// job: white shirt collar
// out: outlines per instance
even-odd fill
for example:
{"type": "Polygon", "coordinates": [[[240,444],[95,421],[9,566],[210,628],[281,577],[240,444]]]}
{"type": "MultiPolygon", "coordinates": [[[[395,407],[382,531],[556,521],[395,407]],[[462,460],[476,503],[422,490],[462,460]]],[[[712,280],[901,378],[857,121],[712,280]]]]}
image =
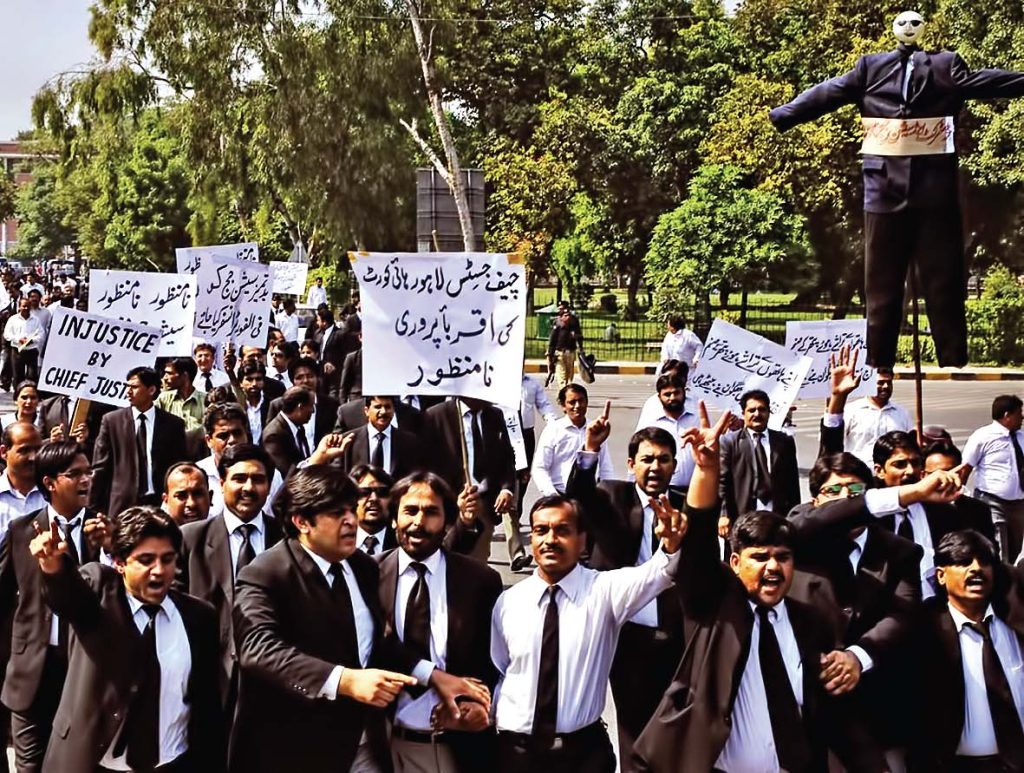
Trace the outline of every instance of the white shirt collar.
{"type": "Polygon", "coordinates": [[[585,431],[587,424],[585,420],[583,425],[578,427],[573,423],[569,416],[565,415],[559,420],[560,425],[566,428],[571,429],[577,431],[585,431]]]}
{"type": "MultiPolygon", "coordinates": [[[[971,620],[953,606],[952,603],[947,603],[947,606],[958,632],[962,632],[965,625],[975,623],[971,620]]],[[[983,621],[990,621],[994,614],[993,607],[989,604],[983,617],[983,621]]]]}
{"type": "Polygon", "coordinates": [[[248,523],[254,526],[257,532],[263,535],[265,526],[263,512],[258,513],[253,519],[248,522],[244,521],[226,507],[224,508],[223,515],[226,527],[229,535],[233,534],[241,525],[248,523]]]}
{"type": "MultiPolygon", "coordinates": [[[[436,576],[442,570],[443,554],[442,549],[438,549],[427,558],[419,562],[425,565],[430,576],[436,576]]],[[[404,574],[414,561],[403,549],[397,550],[399,575],[404,574]]]]}
{"type": "MultiPolygon", "coordinates": [[[[576,601],[581,587],[584,570],[578,563],[571,571],[556,584],[569,599],[576,601]]],[[[531,592],[535,595],[537,605],[549,591],[550,585],[539,577],[538,571],[536,569],[524,582],[531,583],[531,592]]]]}
{"type": "MultiPolygon", "coordinates": [[[[367,429],[369,437],[371,440],[375,439],[377,435],[380,431],[369,422],[367,422],[367,429]]],[[[388,426],[382,431],[386,438],[389,442],[392,436],[393,422],[389,422],[388,426]]]]}
{"type": "MultiPolygon", "coordinates": [[[[330,570],[333,564],[313,551],[300,541],[296,540],[297,544],[309,555],[324,576],[330,583],[330,570]]],[[[347,575],[352,573],[351,567],[348,564],[347,560],[339,562],[343,572],[347,575]]]]}
{"type": "Polygon", "coordinates": [[[134,422],[138,422],[140,415],[145,415],[149,426],[153,425],[155,419],[156,409],[155,402],[146,412],[142,412],[133,406],[131,408],[134,422]]]}
{"type": "MultiPolygon", "coordinates": [[[[159,605],[160,609],[166,614],[169,619],[174,620],[179,614],[176,606],[167,594],[159,605]]],[[[146,603],[140,600],[126,590],[126,594],[131,613],[133,618],[146,603]]]]}
{"type": "Polygon", "coordinates": [[[282,412],[280,414],[288,426],[291,431],[292,437],[294,438],[296,434],[300,429],[298,425],[294,424],[288,416],[282,412]]]}
{"type": "Polygon", "coordinates": [[[84,523],[85,507],[81,508],[75,515],[70,518],[61,515],[53,508],[52,504],[47,504],[47,511],[49,522],[52,523],[56,520],[59,525],[63,526],[64,523],[73,521],[77,518],[80,518],[79,525],[80,527],[84,523]]]}
{"type": "Polygon", "coordinates": [[[357,546],[362,546],[368,537],[373,537],[377,539],[377,547],[383,547],[387,530],[387,526],[386,525],[377,532],[371,533],[364,530],[361,526],[357,526],[357,531],[356,540],[357,546]]]}
{"type": "Polygon", "coordinates": [[[8,471],[4,470],[2,474],[0,474],[0,493],[10,493],[18,497],[27,499],[28,497],[37,492],[41,494],[41,492],[38,486],[34,486],[28,493],[23,496],[12,484],[8,475],[8,471]]]}
{"type": "MultiPolygon", "coordinates": [[[[780,602],[773,607],[769,608],[767,617],[774,623],[778,623],[784,621],[788,621],[788,612],[785,597],[780,602]]],[[[748,598],[748,603],[756,618],[758,605],[748,598]]]]}

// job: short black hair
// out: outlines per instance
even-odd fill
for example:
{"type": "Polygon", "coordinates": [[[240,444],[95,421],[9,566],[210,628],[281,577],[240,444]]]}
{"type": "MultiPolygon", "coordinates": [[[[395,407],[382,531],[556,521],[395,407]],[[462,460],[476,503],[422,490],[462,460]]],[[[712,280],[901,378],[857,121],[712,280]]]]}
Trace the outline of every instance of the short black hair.
{"type": "Polygon", "coordinates": [[[243,443],[228,446],[220,458],[217,465],[217,471],[222,480],[226,477],[227,471],[234,465],[242,462],[255,461],[262,464],[268,479],[273,477],[275,468],[267,452],[260,446],[250,443],[243,443]]]}
{"type": "Polygon", "coordinates": [[[876,440],[872,452],[873,462],[880,467],[884,467],[889,458],[898,450],[903,450],[909,452],[915,452],[920,455],[921,450],[914,435],[908,432],[898,430],[885,433],[876,440]]]}
{"type": "Polygon", "coordinates": [[[871,470],[861,459],[848,452],[822,455],[816,460],[809,473],[808,481],[811,496],[816,497],[827,479],[833,474],[854,476],[869,486],[873,485],[874,479],[871,470]]]}
{"type": "Polygon", "coordinates": [[[168,493],[168,482],[171,476],[179,472],[185,472],[189,473],[194,472],[198,473],[209,491],[209,482],[207,474],[192,461],[180,461],[171,465],[166,472],[163,481],[163,492],[168,493]]]}
{"type": "Polygon", "coordinates": [[[291,363],[298,355],[298,345],[297,343],[285,340],[281,340],[274,344],[271,348],[277,347],[291,363]]]}
{"type": "Polygon", "coordinates": [[[228,421],[236,421],[241,423],[248,434],[250,430],[248,422],[248,417],[244,409],[238,404],[234,402],[217,402],[207,406],[203,418],[203,423],[205,434],[211,436],[217,423],[228,421]]]}
{"type": "Polygon", "coordinates": [[[260,375],[265,377],[266,373],[266,367],[261,363],[257,361],[243,361],[243,362],[239,370],[239,379],[254,375],[260,375]]]}
{"type": "Polygon", "coordinates": [[[579,393],[585,398],[589,400],[588,393],[585,387],[579,384],[571,382],[561,387],[557,395],[557,401],[560,406],[564,406],[567,396],[570,391],[579,393]]]}
{"type": "Polygon", "coordinates": [[[345,506],[350,506],[354,510],[359,499],[355,484],[343,475],[338,475],[338,468],[327,465],[310,465],[295,472],[289,477],[284,487],[275,500],[274,511],[288,536],[297,539],[299,532],[292,521],[292,515],[299,515],[313,525],[318,514],[342,511],[345,506]]]}
{"type": "Polygon", "coordinates": [[[193,352],[197,353],[202,350],[208,351],[215,356],[216,352],[216,348],[211,344],[207,342],[199,342],[194,348],[193,352]]]}
{"type": "Polygon", "coordinates": [[[182,375],[188,375],[190,383],[194,381],[198,372],[198,366],[192,357],[176,357],[169,360],[167,364],[171,365],[177,374],[182,375]]]}
{"type": "Polygon", "coordinates": [[[457,500],[455,495],[444,479],[434,473],[422,470],[411,473],[398,481],[391,487],[389,495],[389,514],[392,521],[396,520],[401,498],[406,495],[413,485],[425,484],[436,494],[441,498],[446,523],[451,524],[458,518],[459,513],[457,500]]]}
{"type": "Polygon", "coordinates": [[[43,444],[36,456],[35,467],[35,482],[37,487],[46,499],[50,501],[50,494],[43,482],[45,477],[56,478],[60,472],[64,472],[71,466],[78,455],[86,455],[84,450],[76,441],[51,441],[43,444]]]}
{"type": "Polygon", "coordinates": [[[294,382],[296,372],[301,368],[306,368],[312,371],[318,380],[322,377],[321,367],[317,361],[312,358],[308,357],[295,356],[291,361],[288,368],[289,379],[294,382]]]}
{"type": "Polygon", "coordinates": [[[673,329],[677,331],[683,329],[685,326],[685,318],[681,315],[672,315],[668,317],[667,322],[673,329]]]}
{"type": "Polygon", "coordinates": [[[288,415],[298,408],[313,404],[314,400],[313,394],[308,390],[302,387],[293,387],[288,388],[280,399],[280,407],[281,413],[288,415]]]}
{"type": "Polygon", "coordinates": [[[168,538],[176,552],[181,553],[182,537],[179,527],[166,513],[154,506],[133,506],[126,509],[114,518],[111,542],[111,556],[123,563],[141,542],[149,538],[168,538]]]}
{"type": "Polygon", "coordinates": [[[530,510],[529,515],[530,524],[532,525],[534,514],[540,510],[545,509],[568,509],[574,515],[576,524],[577,530],[582,532],[587,530],[585,521],[583,515],[583,511],[578,501],[563,494],[555,494],[543,495],[536,500],[530,510]]]}
{"type": "Polygon", "coordinates": [[[629,440],[627,452],[629,459],[635,459],[636,455],[641,444],[645,441],[658,446],[670,448],[674,459],[677,452],[677,446],[675,438],[666,430],[660,427],[646,427],[635,432],[629,440]]]}
{"type": "Polygon", "coordinates": [[[794,547],[794,534],[792,525],[784,516],[770,511],[753,511],[740,516],[733,525],[730,536],[730,551],[737,554],[748,548],[764,546],[781,546],[790,548],[794,547]]]}
{"type": "Polygon", "coordinates": [[[992,419],[997,421],[1007,414],[1015,411],[1021,408],[1024,403],[1017,395],[1000,395],[993,400],[992,409],[992,419]]]}
{"type": "Polygon", "coordinates": [[[677,359],[669,359],[664,362],[659,370],[659,374],[667,373],[678,369],[680,365],[686,364],[677,359]]]}
{"type": "Polygon", "coordinates": [[[335,323],[333,312],[328,308],[321,306],[316,311],[317,316],[327,325],[331,325],[335,323]]]}
{"type": "Polygon", "coordinates": [[[373,400],[391,400],[393,407],[396,401],[395,397],[391,395],[374,395],[368,394],[363,397],[364,407],[368,408],[371,404],[373,400]]]}
{"type": "Polygon", "coordinates": [[[147,388],[155,388],[159,389],[161,385],[161,378],[153,368],[146,366],[142,366],[131,369],[126,376],[126,382],[136,376],[143,386],[147,388]]]}
{"type": "Polygon", "coordinates": [[[992,566],[997,563],[996,550],[992,542],[982,534],[972,529],[947,533],[940,541],[934,552],[934,564],[937,568],[953,565],[965,566],[977,559],[980,564],[992,566]]]}
{"type": "Polygon", "coordinates": [[[207,409],[214,404],[232,404],[239,406],[237,396],[231,386],[225,385],[213,387],[213,390],[206,394],[205,405],[207,409]]]}
{"type": "Polygon", "coordinates": [[[741,410],[745,410],[746,403],[753,399],[764,403],[770,410],[771,406],[771,402],[769,396],[764,390],[758,389],[752,389],[744,392],[738,400],[741,410]]]}
{"type": "Polygon", "coordinates": [[[685,376],[680,374],[678,370],[670,373],[664,373],[657,378],[656,385],[656,392],[660,392],[665,389],[678,387],[685,390],[686,382],[685,376]]]}
{"type": "Polygon", "coordinates": [[[372,476],[390,489],[394,484],[394,479],[388,472],[381,468],[368,463],[360,463],[350,470],[348,476],[357,487],[359,485],[358,480],[368,474],[372,476]]]}
{"type": "Polygon", "coordinates": [[[922,452],[922,455],[924,459],[933,454],[939,454],[950,458],[954,460],[954,466],[960,465],[962,461],[962,454],[959,448],[953,443],[944,439],[940,439],[928,444],[922,452]]]}

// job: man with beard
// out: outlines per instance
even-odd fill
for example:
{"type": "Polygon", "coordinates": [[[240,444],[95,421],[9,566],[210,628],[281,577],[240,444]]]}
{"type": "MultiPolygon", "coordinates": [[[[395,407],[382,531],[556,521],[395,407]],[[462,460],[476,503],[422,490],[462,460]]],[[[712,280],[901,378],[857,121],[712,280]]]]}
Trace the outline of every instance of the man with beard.
{"type": "MultiPolygon", "coordinates": [[[[645,426],[661,427],[675,438],[679,438],[689,428],[699,426],[699,420],[696,414],[686,409],[686,372],[676,371],[671,373],[660,375],[656,383],[656,392],[662,408],[662,414],[655,419],[638,424],[636,430],[641,429],[645,426]]],[[[677,467],[669,484],[684,491],[688,487],[693,471],[692,458],[687,454],[682,454],[677,460],[677,467]]]]}
{"type": "MultiPolygon", "coordinates": [[[[677,465],[677,444],[673,436],[660,427],[648,427],[636,432],[629,441],[627,466],[635,481],[605,480],[597,483],[595,473],[598,456],[611,431],[609,400],[602,415],[587,426],[585,442],[570,473],[565,495],[580,502],[587,519],[590,548],[589,567],[602,571],[642,565],[656,552],[657,543],[654,537],[659,502],[667,502],[675,509],[682,509],[684,497],[668,488],[677,465]]],[[[678,596],[670,591],[666,591],[632,615],[622,628],[611,669],[611,685],[617,711],[620,757],[626,770],[630,770],[632,744],[649,720],[669,683],[684,649],[678,596]]]]}
{"type": "Polygon", "coordinates": [[[211,603],[217,611],[220,622],[220,660],[219,685],[226,718],[231,718],[237,693],[237,661],[231,611],[238,572],[284,536],[278,520],[263,513],[268,494],[272,465],[263,448],[249,444],[227,446],[219,460],[218,469],[222,484],[224,507],[223,514],[183,527],[176,585],[178,589],[211,603]]]}
{"type": "Polygon", "coordinates": [[[270,404],[273,398],[265,395],[264,389],[266,382],[266,367],[257,362],[244,362],[239,371],[239,387],[243,398],[242,403],[246,413],[250,437],[252,442],[259,443],[262,437],[263,427],[267,424],[270,404]]]}
{"type": "MultiPolygon", "coordinates": [[[[559,390],[557,400],[565,415],[561,420],[547,422],[541,434],[534,458],[532,476],[541,496],[565,492],[565,487],[578,453],[583,446],[586,430],[586,416],[589,404],[587,390],[579,384],[570,384],[559,390]]],[[[597,480],[609,480],[614,478],[614,470],[607,448],[602,445],[598,458],[597,480]]]]}
{"type": "Polygon", "coordinates": [[[210,513],[210,491],[207,475],[192,462],[179,462],[171,467],[165,477],[162,508],[175,522],[180,527],[190,523],[206,520],[210,513]]]}
{"type": "MultiPolygon", "coordinates": [[[[391,519],[399,547],[380,556],[380,597],[388,632],[392,632],[423,661],[427,661],[448,672],[474,678],[492,690],[498,676],[489,658],[492,608],[503,587],[500,576],[494,570],[477,561],[443,550],[445,535],[460,516],[456,499],[442,479],[429,472],[417,472],[401,480],[391,491],[391,519]]],[[[446,731],[435,738],[431,716],[439,698],[434,690],[421,691],[405,690],[398,698],[393,724],[391,749],[396,773],[410,773],[427,770],[442,773],[488,769],[494,763],[493,732],[488,732],[488,715],[483,703],[461,702],[459,715],[445,714],[446,731]]]]}
{"type": "MultiPolygon", "coordinates": [[[[832,428],[845,426],[844,434],[844,448],[870,465],[875,442],[883,435],[895,431],[909,432],[913,427],[911,418],[906,409],[892,401],[893,385],[893,372],[884,368],[877,371],[876,394],[856,400],[846,408],[846,394],[836,408],[831,406],[825,418],[825,425],[832,428]]],[[[858,379],[853,388],[860,384],[858,379]]],[[[845,449],[836,447],[836,451],[845,449]]]]}

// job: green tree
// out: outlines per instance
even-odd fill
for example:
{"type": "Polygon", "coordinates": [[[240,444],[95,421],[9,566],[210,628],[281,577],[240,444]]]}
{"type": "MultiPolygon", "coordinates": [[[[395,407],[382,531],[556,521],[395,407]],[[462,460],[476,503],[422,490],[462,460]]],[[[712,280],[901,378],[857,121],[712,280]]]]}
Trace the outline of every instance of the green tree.
{"type": "Polygon", "coordinates": [[[66,210],[56,194],[59,168],[55,163],[41,162],[34,167],[32,180],[18,190],[15,200],[15,215],[19,222],[18,240],[15,251],[16,256],[28,258],[50,257],[60,254],[65,246],[74,246],[76,242],[74,230],[65,225],[66,210]]]}

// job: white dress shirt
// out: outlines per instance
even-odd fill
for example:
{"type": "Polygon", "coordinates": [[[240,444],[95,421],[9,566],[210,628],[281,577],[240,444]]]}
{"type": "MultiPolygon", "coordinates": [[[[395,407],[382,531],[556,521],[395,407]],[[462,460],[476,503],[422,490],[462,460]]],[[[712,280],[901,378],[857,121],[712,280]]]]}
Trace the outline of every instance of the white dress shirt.
{"type": "MultiPolygon", "coordinates": [[[[383,432],[384,437],[383,444],[383,469],[390,474],[392,470],[392,423],[389,423],[383,432]]],[[[377,436],[381,432],[371,424],[367,423],[368,447],[368,459],[373,460],[373,454],[377,444],[377,436]]]]}
{"type": "MultiPolygon", "coordinates": [[[[1009,430],[998,422],[994,421],[989,424],[974,431],[964,447],[963,460],[973,468],[975,490],[984,492],[1006,500],[1019,500],[1024,498],[1024,491],[1021,487],[1020,478],[1009,430]]],[[[1015,436],[1024,450],[1024,432],[1017,430],[1015,436]]]]}
{"type": "Polygon", "coordinates": [[[358,549],[364,552],[368,552],[368,547],[365,543],[368,538],[372,537],[377,540],[374,550],[374,556],[379,555],[384,549],[384,543],[387,531],[386,526],[377,532],[372,534],[364,530],[360,524],[357,528],[356,542],[358,549]]]}
{"type": "Polygon", "coordinates": [[[544,418],[546,422],[557,420],[558,416],[541,383],[530,375],[524,373],[522,379],[520,413],[523,430],[532,429],[536,426],[536,413],[540,413],[544,418]]]}
{"type": "Polygon", "coordinates": [[[685,363],[689,369],[693,367],[697,357],[703,347],[703,343],[697,335],[688,329],[684,329],[674,332],[667,332],[661,346],[660,357],[661,363],[670,360],[678,360],[685,363]]]}
{"type": "Polygon", "coordinates": [[[217,368],[213,368],[209,371],[210,381],[210,389],[207,389],[206,380],[206,374],[200,370],[197,374],[194,384],[196,388],[208,392],[222,386],[230,386],[230,378],[226,372],[217,368]]]}
{"type": "MultiPolygon", "coordinates": [[[[578,565],[558,583],[559,641],[557,733],[573,732],[596,722],[604,710],[610,668],[622,625],[640,609],[673,583],[667,569],[669,557],[659,550],[652,559],[641,566],[607,571],[598,571],[578,565]]],[[[541,655],[543,624],[550,597],[547,584],[534,572],[531,576],[504,591],[497,601],[492,614],[491,659],[501,675],[493,701],[496,727],[500,731],[530,733],[533,725],[541,655]]]]}
{"type": "Polygon", "coordinates": [[[155,492],[153,477],[153,456],[152,452],[154,439],[154,428],[156,412],[155,405],[143,413],[134,407],[131,407],[135,432],[137,437],[140,426],[140,415],[144,415],[146,419],[146,444],[147,466],[147,493],[151,493],[155,492]]]}
{"type": "Polygon", "coordinates": [[[38,320],[42,331],[42,335],[39,341],[39,349],[44,351],[49,332],[53,314],[46,307],[40,306],[39,308],[31,310],[30,314],[38,320]]]}
{"type": "MultiPolygon", "coordinates": [[[[760,442],[764,449],[767,468],[770,474],[772,468],[771,449],[769,433],[767,429],[760,433],[760,442]]],[[[757,510],[764,511],[773,511],[773,503],[771,500],[763,501],[755,497],[755,506],[757,510]]],[[[755,455],[758,442],[757,433],[749,429],[744,429],[748,433],[748,437],[755,455]]],[[[770,478],[768,482],[770,490],[770,478]]]]}
{"type": "Polygon", "coordinates": [[[18,490],[13,487],[8,476],[8,471],[4,470],[0,475],[0,541],[4,538],[11,521],[17,518],[39,510],[47,506],[47,501],[38,487],[34,486],[26,495],[22,495],[18,490]]]}
{"type": "Polygon", "coordinates": [[[846,406],[844,413],[845,428],[845,449],[859,458],[871,467],[873,463],[872,455],[875,442],[882,435],[892,431],[910,431],[913,425],[910,417],[905,409],[890,400],[886,405],[880,408],[869,398],[861,398],[846,406]]]}
{"type": "MultiPolygon", "coordinates": [[[[82,556],[83,529],[85,517],[85,507],[81,508],[75,515],[68,519],[56,512],[51,505],[47,504],[48,524],[56,521],[62,539],[73,543],[78,556],[82,556]],[[68,528],[69,522],[71,524],[70,535],[68,528]]],[[[48,644],[52,646],[59,646],[59,616],[55,613],[51,613],[51,620],[48,644]]]]}
{"type": "MultiPolygon", "coordinates": [[[[163,601],[160,609],[154,618],[157,655],[160,665],[159,732],[159,765],[166,765],[188,751],[188,731],[190,709],[186,699],[192,664],[188,635],[179,611],[168,595],[163,601]]],[[[127,763],[127,750],[116,758],[113,751],[123,727],[123,723],[99,763],[101,767],[112,770],[125,771],[131,770],[127,763]]],[[[143,632],[151,619],[143,609],[143,602],[127,593],[128,604],[139,633],[143,632]]]]}
{"type": "Polygon", "coordinates": [[[573,464],[578,460],[586,470],[598,464],[597,480],[609,480],[614,478],[614,470],[607,444],[602,445],[599,452],[587,452],[583,450],[586,434],[586,421],[582,427],[576,427],[566,415],[560,419],[546,424],[537,443],[532,466],[531,476],[540,493],[546,495],[564,492],[573,464]]]}
{"type": "Polygon", "coordinates": [[[4,329],[4,338],[16,347],[22,338],[30,339],[29,343],[22,348],[25,350],[40,349],[45,336],[45,332],[38,317],[30,315],[28,319],[23,318],[20,314],[14,314],[8,320],[4,329]]]}
{"type": "MultiPolygon", "coordinates": [[[[637,559],[636,566],[644,565],[652,556],[655,548],[653,531],[655,523],[655,517],[653,509],[649,503],[650,498],[639,486],[635,486],[635,491],[639,500],[643,505],[643,524],[641,530],[641,542],[637,559]]],[[[658,613],[657,599],[655,598],[648,603],[633,615],[628,622],[657,629],[659,620],[658,613]]]]}
{"type": "Polygon", "coordinates": [[[250,543],[258,557],[265,549],[265,525],[263,513],[259,513],[249,522],[244,521],[231,511],[224,509],[223,514],[225,526],[228,532],[232,567],[232,576],[237,576],[237,569],[238,557],[244,541],[241,526],[247,523],[256,529],[250,533],[250,543]]]}
{"type": "Polygon", "coordinates": [[[292,386],[292,383],[287,369],[283,371],[278,371],[275,367],[271,367],[268,371],[266,377],[268,379],[276,380],[284,386],[286,390],[292,386]]]}
{"type": "MultiPolygon", "coordinates": [[[[868,536],[868,530],[862,529],[858,535],[853,538],[853,546],[849,554],[849,559],[853,573],[856,575],[865,549],[868,536]]],[[[861,664],[862,673],[869,671],[873,666],[873,660],[870,656],[863,648],[858,645],[853,645],[845,648],[857,657],[861,664]]]]}
{"type": "MultiPolygon", "coordinates": [[[[731,715],[732,725],[726,744],[713,767],[727,773],[778,773],[779,765],[760,662],[759,649],[761,623],[754,604],[750,603],[753,619],[750,648],[731,715]]],[[[785,667],[796,701],[801,710],[804,702],[803,687],[803,667],[798,646],[788,614],[787,604],[785,600],[768,611],[767,618],[774,630],[785,667]]]]}
{"type": "MultiPolygon", "coordinates": [[[[210,455],[195,463],[197,467],[206,473],[210,495],[211,503],[209,517],[215,517],[224,513],[224,507],[222,483],[214,457],[210,455]]],[[[271,505],[277,493],[283,485],[283,479],[279,471],[275,469],[271,478],[271,483],[267,501],[262,509],[264,515],[273,516],[271,505]]]]}
{"type": "Polygon", "coordinates": [[[326,288],[314,284],[309,289],[307,296],[307,305],[316,309],[318,306],[327,302],[326,288]]]}
{"type": "Polygon", "coordinates": [[[681,434],[687,429],[700,426],[699,418],[694,412],[687,410],[684,403],[684,409],[678,418],[674,418],[665,413],[663,407],[660,415],[652,419],[644,419],[643,423],[638,422],[635,431],[650,427],[657,427],[665,430],[675,439],[676,451],[676,468],[669,485],[686,488],[689,486],[695,466],[692,454],[682,447],[681,434]]]}
{"type": "Polygon", "coordinates": [[[297,342],[299,330],[299,321],[298,314],[289,314],[282,311],[276,315],[277,326],[281,331],[284,336],[286,341],[293,342],[297,342]]]}
{"type": "Polygon", "coordinates": [[[262,419],[262,408],[265,397],[261,394],[260,399],[257,405],[253,406],[246,399],[245,406],[251,435],[253,443],[259,445],[261,439],[263,426],[262,419]]]}
{"type": "MultiPolygon", "coordinates": [[[[651,426],[660,416],[664,414],[664,410],[658,394],[654,393],[648,397],[642,405],[637,423],[637,427],[642,427],[651,426]]],[[[689,392],[687,392],[684,401],[684,412],[696,415],[698,412],[698,405],[699,401],[689,392]]]]}
{"type": "MultiPolygon", "coordinates": [[[[997,755],[998,749],[984,675],[983,658],[983,639],[981,634],[966,626],[971,620],[948,603],[948,609],[958,632],[965,692],[964,723],[957,751],[957,755],[972,756],[997,755]]],[[[995,615],[990,605],[983,619],[988,621],[990,636],[1008,682],[1019,720],[1024,724],[1024,662],[1020,643],[1014,631],[995,615]]]]}
{"type": "MultiPolygon", "coordinates": [[[[427,681],[434,667],[444,670],[446,666],[448,622],[446,563],[444,552],[438,550],[422,562],[427,568],[425,576],[429,594],[431,635],[430,642],[431,662],[421,661],[413,674],[422,682],[427,681]]],[[[398,699],[395,723],[408,728],[428,732],[431,728],[430,718],[434,706],[441,700],[434,690],[430,689],[414,699],[404,689],[398,699]]],[[[398,576],[394,612],[395,630],[400,640],[405,641],[404,626],[408,601],[418,576],[412,567],[413,559],[400,548],[397,552],[398,562],[398,576]]]]}

